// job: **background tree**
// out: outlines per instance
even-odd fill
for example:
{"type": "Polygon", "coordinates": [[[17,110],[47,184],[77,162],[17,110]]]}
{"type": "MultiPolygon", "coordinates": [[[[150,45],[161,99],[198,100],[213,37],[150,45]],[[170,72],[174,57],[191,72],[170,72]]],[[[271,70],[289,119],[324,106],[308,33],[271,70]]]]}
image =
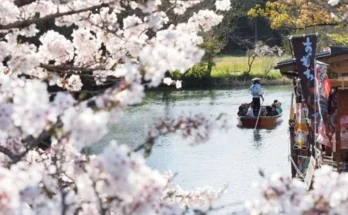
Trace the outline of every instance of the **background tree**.
{"type": "MultiPolygon", "coordinates": [[[[310,1],[304,0],[282,0],[280,1],[267,1],[263,4],[256,5],[254,8],[250,9],[248,13],[249,17],[254,18],[259,17],[264,18],[269,21],[270,25],[273,29],[283,31],[283,35],[296,34],[301,34],[317,32],[320,38],[318,45],[319,49],[321,49],[331,45],[343,45],[342,41],[344,41],[346,25],[345,15],[346,7],[343,1],[333,7],[329,5],[333,3],[329,1],[311,0],[310,1]]],[[[288,45],[287,39],[283,41],[284,47],[288,45]]],[[[287,53],[290,54],[290,52],[287,48],[287,53]]]]}
{"type": "Polygon", "coordinates": [[[302,29],[314,26],[331,25],[336,25],[338,24],[337,20],[333,17],[330,12],[326,6],[328,4],[323,4],[323,1],[309,0],[282,0],[278,1],[266,1],[266,3],[261,5],[261,4],[256,5],[256,7],[249,10],[248,15],[253,18],[258,17],[264,17],[269,20],[272,28],[275,29],[285,28],[290,29],[302,29]]]}
{"type": "MultiPolygon", "coordinates": [[[[219,52],[227,45],[230,33],[234,31],[238,19],[243,13],[243,2],[236,0],[231,0],[231,9],[227,12],[223,12],[224,17],[222,21],[219,25],[215,26],[209,31],[201,32],[200,35],[205,41],[199,47],[206,51],[201,62],[193,67],[192,69],[188,70],[185,74],[181,75],[172,71],[171,77],[180,79],[187,78],[198,78],[209,79],[214,65],[214,59],[219,52]]],[[[191,15],[203,8],[207,8],[210,9],[214,8],[214,4],[215,0],[205,0],[188,9],[187,13],[181,16],[177,16],[179,15],[172,13],[168,14],[169,20],[173,20],[173,22],[181,22],[186,19],[191,15]]],[[[164,3],[163,8],[167,8],[169,6],[164,3]]]]}
{"type": "Polygon", "coordinates": [[[270,57],[267,61],[264,70],[266,76],[273,66],[272,62],[274,63],[272,56],[273,57],[277,56],[279,57],[283,55],[283,50],[280,48],[276,46],[272,47],[269,47],[268,45],[261,43],[263,42],[258,42],[254,48],[247,51],[248,63],[247,61],[248,67],[246,71],[244,71],[245,76],[246,75],[249,76],[254,62],[257,57],[270,57]]]}

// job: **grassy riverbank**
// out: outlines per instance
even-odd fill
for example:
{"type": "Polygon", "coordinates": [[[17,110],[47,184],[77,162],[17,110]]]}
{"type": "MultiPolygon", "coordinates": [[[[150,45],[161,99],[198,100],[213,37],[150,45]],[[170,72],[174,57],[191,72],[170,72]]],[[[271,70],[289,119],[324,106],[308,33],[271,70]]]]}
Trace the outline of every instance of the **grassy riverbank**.
{"type": "MultiPolygon", "coordinates": [[[[193,88],[227,88],[239,86],[250,86],[251,84],[251,78],[243,78],[245,79],[237,78],[218,78],[202,79],[198,79],[191,78],[187,79],[184,79],[182,83],[182,89],[193,88]]],[[[281,78],[279,79],[263,79],[262,78],[261,83],[263,86],[268,85],[288,85],[292,83],[293,82],[289,79],[285,78],[281,78]]],[[[167,88],[169,88],[167,86],[163,84],[162,87],[167,88]]],[[[172,86],[173,90],[176,86],[172,86]]]]}
{"type": "Polygon", "coordinates": [[[251,69],[251,73],[245,73],[248,69],[248,58],[245,56],[224,56],[222,57],[218,57],[214,59],[215,64],[211,74],[211,78],[216,79],[225,78],[239,80],[243,80],[251,78],[258,77],[265,79],[272,80],[279,80],[283,78],[279,70],[274,70],[273,68],[276,63],[286,58],[287,57],[264,57],[256,58],[253,63],[251,69]]]}
{"type": "MultiPolygon", "coordinates": [[[[264,57],[256,58],[253,63],[250,72],[248,72],[248,58],[245,56],[222,56],[214,59],[215,64],[210,75],[203,75],[205,71],[203,68],[202,73],[195,71],[190,71],[187,76],[182,77],[180,73],[173,74],[173,79],[179,80],[183,80],[182,87],[184,88],[226,88],[238,86],[247,86],[251,84],[251,79],[258,77],[262,79],[261,82],[262,85],[288,85],[292,83],[292,80],[282,76],[279,70],[272,69],[278,62],[288,57],[264,57]]],[[[169,88],[163,84],[161,87],[169,88]]]]}
{"type": "Polygon", "coordinates": [[[251,79],[255,77],[262,78],[262,85],[285,85],[293,83],[291,80],[287,78],[282,76],[279,70],[272,69],[276,64],[276,63],[286,58],[287,57],[264,57],[256,58],[253,63],[250,71],[248,74],[248,58],[245,56],[221,56],[214,59],[215,65],[209,78],[202,79],[190,78],[185,79],[183,83],[183,87],[196,87],[200,88],[209,87],[215,87],[219,88],[222,87],[245,86],[251,84],[251,79]]]}

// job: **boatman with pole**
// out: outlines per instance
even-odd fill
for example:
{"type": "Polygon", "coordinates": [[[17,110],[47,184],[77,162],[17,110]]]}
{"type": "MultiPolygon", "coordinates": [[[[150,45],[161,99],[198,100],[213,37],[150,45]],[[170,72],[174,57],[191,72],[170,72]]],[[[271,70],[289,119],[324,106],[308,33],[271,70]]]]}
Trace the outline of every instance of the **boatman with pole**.
{"type": "Polygon", "coordinates": [[[260,102],[260,98],[262,98],[262,101],[264,101],[262,88],[260,84],[260,78],[256,78],[252,79],[252,81],[253,83],[250,88],[252,96],[253,106],[253,108],[254,116],[258,116],[261,106],[260,102]]]}

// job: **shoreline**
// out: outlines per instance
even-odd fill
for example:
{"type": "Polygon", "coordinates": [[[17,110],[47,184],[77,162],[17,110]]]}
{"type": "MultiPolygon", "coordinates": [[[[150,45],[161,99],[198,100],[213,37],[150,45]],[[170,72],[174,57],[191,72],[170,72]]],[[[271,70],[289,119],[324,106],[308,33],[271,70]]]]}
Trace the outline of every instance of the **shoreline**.
{"type": "MultiPolygon", "coordinates": [[[[249,86],[252,84],[250,79],[246,79],[226,78],[212,78],[210,79],[186,79],[182,80],[182,88],[178,89],[184,90],[189,89],[210,89],[229,88],[238,87],[249,86]]],[[[281,79],[261,79],[261,85],[264,86],[283,86],[290,85],[292,84],[292,80],[287,78],[283,78],[281,79]]],[[[175,86],[168,86],[162,83],[163,84],[160,85],[156,88],[149,88],[145,89],[148,91],[159,90],[165,90],[176,89],[175,86]]]]}
{"type": "MultiPolygon", "coordinates": [[[[248,86],[252,84],[251,80],[249,79],[244,79],[226,78],[222,78],[220,79],[211,79],[211,85],[214,86],[218,86],[216,87],[223,86],[229,87],[238,86],[248,86]]],[[[281,79],[261,79],[260,81],[261,85],[265,86],[268,85],[290,85],[292,84],[292,80],[291,79],[283,78],[281,79]]]]}

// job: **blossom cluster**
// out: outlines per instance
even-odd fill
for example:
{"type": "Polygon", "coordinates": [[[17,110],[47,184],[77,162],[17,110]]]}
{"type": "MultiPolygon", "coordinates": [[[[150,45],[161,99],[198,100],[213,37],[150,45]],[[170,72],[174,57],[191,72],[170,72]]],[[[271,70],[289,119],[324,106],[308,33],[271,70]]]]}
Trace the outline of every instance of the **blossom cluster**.
{"type": "MultiPolygon", "coordinates": [[[[182,83],[163,77],[167,71],[186,71],[201,60],[204,53],[198,46],[204,42],[200,32],[209,31],[220,23],[224,17],[218,12],[230,10],[231,6],[230,0],[215,0],[214,9],[204,9],[196,12],[184,22],[173,24],[167,15],[170,10],[179,17],[188,9],[199,4],[205,0],[168,0],[172,5],[164,11],[160,10],[161,0],[136,1],[126,0],[67,0],[25,1],[1,0],[0,6],[0,214],[21,215],[60,214],[64,215],[125,214],[182,214],[186,208],[210,204],[223,192],[208,187],[186,191],[172,183],[172,176],[155,171],[146,165],[143,155],[136,151],[113,141],[99,155],[81,154],[82,149],[101,140],[108,131],[108,124],[117,122],[126,107],[139,103],[144,96],[144,83],[149,87],[156,87],[162,82],[180,87],[182,83]],[[75,92],[82,92],[91,80],[98,85],[107,85],[110,76],[114,82],[108,88],[86,99],[80,99],[75,92]],[[43,30],[41,25],[53,21],[54,29],[43,30]],[[59,88],[58,92],[49,90],[59,88]]],[[[249,214],[347,214],[347,188],[347,175],[335,173],[327,166],[316,172],[312,191],[307,192],[305,183],[276,175],[260,184],[261,195],[258,199],[247,204],[246,209],[249,214]]],[[[170,122],[161,122],[156,131],[149,134],[151,142],[159,135],[181,130],[183,136],[193,136],[195,142],[207,139],[211,126],[201,115],[185,119],[181,118],[170,122]]],[[[268,47],[260,47],[258,55],[268,54],[268,47]]],[[[331,5],[340,2],[330,0],[331,5]]]]}
{"type": "MultiPolygon", "coordinates": [[[[43,130],[47,130],[62,122],[64,127],[58,132],[61,137],[68,135],[69,142],[80,149],[84,146],[97,141],[106,133],[107,124],[114,120],[122,112],[122,108],[140,102],[144,95],[143,91],[142,78],[146,81],[148,86],[156,86],[161,83],[165,72],[178,70],[183,72],[199,62],[204,52],[196,46],[204,42],[198,32],[209,30],[221,22],[222,17],[211,10],[202,10],[195,14],[185,22],[163,28],[163,24],[169,21],[165,13],[157,10],[162,1],[149,1],[144,5],[132,2],[98,0],[84,1],[69,1],[65,4],[55,1],[34,1],[28,4],[17,6],[12,0],[5,0],[0,5],[0,10],[4,12],[0,14],[0,31],[4,36],[0,42],[0,66],[1,70],[0,89],[1,126],[0,135],[2,141],[8,138],[24,138],[29,135],[37,139],[43,130]],[[82,79],[92,75],[98,84],[102,84],[110,75],[120,80],[118,85],[107,90],[91,99],[96,103],[97,110],[90,108],[87,102],[78,102],[68,93],[59,92],[55,96],[49,93],[47,83],[51,86],[55,85],[68,91],[81,91],[84,85],[82,79]],[[70,38],[54,30],[41,33],[36,24],[48,16],[54,17],[55,25],[67,27],[74,25],[78,27],[72,30],[70,38]],[[119,21],[119,19],[128,4],[135,10],[141,9],[143,16],[129,15],[119,21]],[[39,39],[40,45],[20,41],[18,36],[35,37],[39,39]],[[149,36],[148,31],[154,32],[149,36]]],[[[182,12],[201,1],[175,1],[175,9],[179,7],[182,12]]],[[[218,10],[229,10],[229,1],[219,0],[216,4],[218,10]]],[[[177,87],[181,87],[181,82],[176,82],[177,87]]]]}
{"type": "Polygon", "coordinates": [[[312,185],[312,189],[308,191],[306,183],[303,182],[297,179],[292,179],[288,177],[279,175],[274,175],[269,178],[264,178],[264,180],[256,186],[260,191],[259,196],[253,201],[246,202],[246,211],[250,214],[290,214],[294,215],[307,214],[348,214],[348,208],[347,204],[348,198],[348,193],[347,189],[348,183],[348,173],[342,173],[340,174],[334,171],[332,167],[324,166],[314,172],[314,181],[312,185]]]}
{"type": "MultiPolygon", "coordinates": [[[[121,6],[129,2],[98,0],[84,1],[80,0],[70,1],[66,4],[55,4],[55,1],[36,1],[18,8],[12,0],[4,0],[0,6],[0,32],[5,34],[5,40],[0,42],[0,61],[10,57],[6,65],[1,63],[0,67],[4,70],[17,75],[26,74],[39,79],[47,80],[53,85],[57,85],[72,91],[81,91],[82,84],[78,76],[90,74],[94,71],[98,72],[99,76],[115,76],[115,72],[111,72],[123,67],[126,56],[133,60],[145,70],[145,77],[151,87],[159,84],[165,72],[176,70],[185,71],[200,61],[203,53],[197,46],[203,39],[197,34],[202,30],[207,31],[221,22],[222,17],[211,10],[201,10],[186,22],[164,28],[163,27],[169,20],[165,12],[157,10],[161,4],[160,0],[150,1],[145,5],[140,5],[132,1],[129,3],[133,9],[142,9],[143,16],[129,15],[121,20],[117,17],[123,17],[123,13],[126,9],[121,6]],[[49,30],[41,35],[35,21],[56,14],[55,25],[63,27],[80,26],[71,33],[70,40],[64,35],[54,30],[49,30]],[[38,37],[41,46],[36,46],[27,42],[19,44],[17,39],[20,35],[28,37],[38,37]],[[24,26],[20,25],[11,27],[11,23],[22,22],[24,26]],[[99,13],[94,12],[85,8],[93,8],[98,9],[99,13]],[[155,31],[155,36],[149,36],[149,31],[155,31]],[[34,23],[30,25],[26,24],[28,20],[34,23]],[[63,12],[72,14],[62,16],[63,12]],[[79,13],[73,11],[85,10],[79,13]],[[35,15],[39,13],[39,18],[35,15]],[[62,75],[63,71],[67,72],[62,75]]],[[[179,14],[184,13],[186,9],[202,1],[174,1],[173,11],[180,10],[179,14]]],[[[230,9],[230,2],[218,0],[216,8],[222,11],[230,9]]]]}
{"type": "MultiPolygon", "coordinates": [[[[145,85],[155,87],[162,83],[166,71],[186,71],[200,61],[205,52],[198,47],[203,41],[200,32],[210,30],[222,21],[223,16],[217,13],[231,9],[229,0],[216,0],[216,11],[206,9],[195,12],[192,17],[181,23],[172,24],[167,15],[168,9],[161,11],[161,0],[138,1],[122,0],[67,0],[23,1],[3,0],[0,4],[0,185],[0,214],[164,214],[181,214],[186,206],[209,204],[218,197],[218,192],[211,188],[198,189],[190,192],[174,186],[168,180],[167,176],[162,174],[146,165],[143,155],[125,146],[111,142],[100,155],[86,155],[80,153],[82,149],[101,140],[108,131],[108,124],[117,122],[126,107],[139,103],[144,96],[145,85]],[[101,91],[85,99],[79,97],[93,84],[104,86],[101,91]],[[44,30],[41,25],[47,22],[54,23],[54,28],[44,30]]],[[[191,135],[206,139],[206,130],[210,129],[204,118],[197,117],[187,122],[182,128],[187,136],[191,135]],[[199,125],[194,129],[190,129],[190,125],[199,125]]],[[[188,9],[204,1],[175,1],[169,8],[174,14],[181,15],[188,9]]],[[[182,82],[177,81],[175,86],[180,87],[182,82]]],[[[166,83],[175,83],[166,79],[166,83]]]]}
{"type": "Polygon", "coordinates": [[[271,47],[270,47],[267,45],[261,43],[257,43],[254,49],[252,50],[255,55],[259,57],[268,56],[282,56],[284,52],[281,48],[277,46],[271,47]]]}
{"type": "Polygon", "coordinates": [[[62,214],[115,214],[182,214],[186,206],[194,207],[209,204],[218,197],[221,191],[217,191],[209,187],[188,191],[172,185],[172,175],[162,174],[146,165],[143,156],[137,153],[132,153],[129,148],[124,145],[119,145],[113,140],[99,156],[89,156],[80,154],[73,148],[59,144],[53,144],[49,153],[38,150],[30,153],[27,159],[11,166],[11,168],[0,167],[0,210],[1,214],[46,214],[62,212],[62,214]]]}

